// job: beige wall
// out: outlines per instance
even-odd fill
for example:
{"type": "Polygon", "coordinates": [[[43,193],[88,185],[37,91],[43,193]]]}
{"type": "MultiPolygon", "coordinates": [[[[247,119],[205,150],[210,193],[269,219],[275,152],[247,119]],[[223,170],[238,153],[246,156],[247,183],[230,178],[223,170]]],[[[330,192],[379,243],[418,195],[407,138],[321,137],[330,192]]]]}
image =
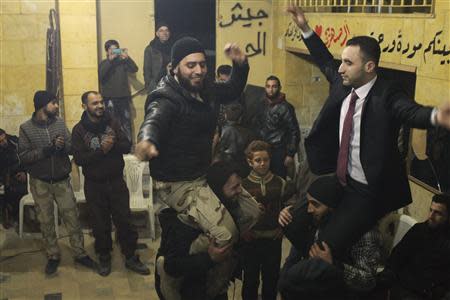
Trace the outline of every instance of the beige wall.
{"type": "Polygon", "coordinates": [[[74,1],[62,0],[59,4],[61,35],[61,41],[62,63],[65,117],[66,123],[70,130],[79,122],[82,113],[81,100],[82,93],[89,90],[98,90],[97,59],[97,40],[96,9],[95,0],[74,1]]]}
{"type": "Polygon", "coordinates": [[[106,1],[104,0],[100,2],[100,30],[101,34],[100,39],[102,52],[100,57],[105,58],[105,54],[103,46],[106,41],[110,39],[118,40],[122,48],[128,48],[128,52],[139,68],[137,73],[129,76],[132,94],[136,94],[132,100],[132,114],[134,126],[134,139],[144,118],[144,106],[146,98],[146,92],[136,93],[144,87],[143,68],[144,49],[154,37],[154,1],[135,1],[131,2],[121,1],[106,1]]]}
{"type": "Polygon", "coordinates": [[[236,42],[249,56],[250,71],[248,83],[261,86],[265,85],[265,79],[272,73],[272,33],[273,23],[272,2],[275,3],[278,1],[266,0],[254,0],[252,1],[216,1],[217,5],[216,42],[216,48],[217,58],[216,65],[226,64],[230,64],[229,60],[225,58],[223,51],[225,44],[229,42],[236,42]],[[235,6],[239,3],[241,7],[235,6]]]}
{"type": "Polygon", "coordinates": [[[18,134],[19,125],[30,117],[34,110],[33,101],[34,92],[39,89],[45,89],[45,63],[46,31],[49,23],[48,18],[49,9],[54,8],[54,1],[17,1],[1,1],[0,30],[1,55],[0,78],[0,127],[13,134],[18,134]]]}

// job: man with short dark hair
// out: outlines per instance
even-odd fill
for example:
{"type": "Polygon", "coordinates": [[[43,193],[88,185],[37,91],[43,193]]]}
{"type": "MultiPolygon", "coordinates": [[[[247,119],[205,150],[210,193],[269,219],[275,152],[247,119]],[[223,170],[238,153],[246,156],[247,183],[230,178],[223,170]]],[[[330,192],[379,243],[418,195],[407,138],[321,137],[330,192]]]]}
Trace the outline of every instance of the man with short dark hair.
{"type": "Polygon", "coordinates": [[[288,172],[288,167],[294,169],[294,157],[297,152],[300,139],[300,131],[294,108],[286,99],[285,94],[281,92],[281,82],[276,76],[272,75],[266,79],[265,86],[265,96],[263,100],[264,112],[259,117],[259,132],[260,138],[272,146],[272,153],[271,168],[272,172],[285,179],[288,172]]]}
{"type": "Polygon", "coordinates": [[[145,86],[149,95],[155,88],[156,88],[159,82],[167,73],[167,67],[170,62],[170,52],[172,44],[171,39],[171,33],[168,24],[162,22],[158,22],[155,28],[155,37],[150,41],[149,45],[145,48],[144,55],[144,65],[143,69],[144,75],[145,86]]]}
{"type": "Polygon", "coordinates": [[[59,213],[65,225],[69,238],[70,243],[75,253],[75,262],[90,268],[95,268],[95,264],[84,250],[84,241],[78,217],[78,213],[75,198],[70,180],[71,165],[68,154],[71,150],[71,136],[63,120],[57,116],[59,108],[58,101],[55,96],[45,91],[37,91],[34,96],[34,105],[35,111],[31,119],[20,125],[19,136],[19,157],[30,176],[30,188],[34,201],[48,259],[45,274],[50,275],[56,273],[60,260],[60,250],[58,246],[55,229],[54,210],[54,201],[57,205],[59,213]]]}
{"type": "MultiPolygon", "coordinates": [[[[339,299],[345,300],[350,299],[362,299],[376,286],[376,274],[381,258],[381,245],[378,232],[374,229],[364,234],[359,241],[350,247],[342,254],[337,255],[332,253],[326,242],[322,242],[318,239],[320,232],[326,225],[339,205],[342,195],[342,188],[335,176],[323,176],[316,179],[309,187],[307,195],[307,214],[306,219],[309,228],[302,236],[302,244],[293,245],[289,256],[286,261],[280,276],[279,289],[285,300],[304,299],[318,300],[339,299]]],[[[279,224],[285,228],[292,220],[289,206],[281,211],[279,218],[279,224]]]]}
{"type": "Polygon", "coordinates": [[[104,46],[106,52],[107,58],[101,61],[98,72],[99,74],[100,90],[105,100],[106,109],[117,119],[130,142],[132,141],[132,136],[131,113],[130,109],[131,101],[131,93],[128,78],[128,74],[136,73],[138,69],[137,65],[128,54],[128,49],[120,47],[119,43],[115,40],[107,40],[104,46]]]}
{"type": "Polygon", "coordinates": [[[2,220],[3,226],[6,229],[12,226],[12,224],[18,221],[19,211],[19,202],[23,195],[27,194],[27,177],[24,169],[20,162],[20,159],[18,155],[18,137],[8,134],[2,129],[0,129],[0,182],[4,187],[4,193],[1,205],[2,220]]]}
{"type": "Polygon", "coordinates": [[[105,106],[101,94],[95,91],[87,91],[82,96],[82,103],[84,110],[81,120],[74,128],[72,134],[73,151],[75,162],[81,166],[85,179],[84,187],[86,199],[90,210],[91,222],[95,239],[95,250],[99,257],[99,275],[108,276],[111,271],[111,253],[112,248],[111,229],[111,216],[117,231],[117,236],[122,252],[126,259],[125,265],[128,269],[143,275],[147,275],[151,272],[139,259],[136,253],[137,233],[131,226],[130,221],[131,215],[129,203],[129,192],[123,177],[124,162],[123,154],[127,153],[130,147],[130,142],[125,136],[116,120],[105,112],[105,106]]]}
{"type": "Polygon", "coordinates": [[[376,75],[381,51],[377,40],[368,36],[355,37],[349,40],[341,55],[342,61],[339,67],[335,64],[334,58],[318,35],[311,29],[301,8],[290,6],[287,11],[291,13],[293,20],[302,32],[304,41],[314,61],[330,83],[330,94],[305,141],[305,146],[309,167],[314,174],[320,175],[335,172],[345,190],[342,201],[325,228],[321,232],[320,239],[327,242],[334,252],[342,251],[355,242],[385,214],[411,203],[411,195],[405,166],[398,149],[399,130],[402,125],[424,129],[436,126],[450,128],[450,101],[439,108],[425,107],[414,102],[405,95],[398,84],[384,80],[376,75]]]}
{"type": "Polygon", "coordinates": [[[442,194],[440,195],[434,195],[431,204],[428,219],[424,222],[415,224],[406,234],[403,238],[394,248],[388,260],[385,268],[380,275],[380,283],[392,286],[390,299],[395,300],[445,299],[450,299],[450,195],[442,194]]]}
{"type": "Polygon", "coordinates": [[[231,76],[232,68],[232,66],[230,65],[221,65],[217,68],[216,75],[216,80],[219,82],[225,82],[229,80],[231,76]]]}

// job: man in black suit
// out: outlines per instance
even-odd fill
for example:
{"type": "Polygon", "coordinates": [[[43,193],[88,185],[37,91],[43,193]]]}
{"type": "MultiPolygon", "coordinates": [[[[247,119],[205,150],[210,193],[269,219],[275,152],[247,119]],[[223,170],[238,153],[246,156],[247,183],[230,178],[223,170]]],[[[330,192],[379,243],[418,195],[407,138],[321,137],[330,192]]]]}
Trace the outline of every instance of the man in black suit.
{"type": "Polygon", "coordinates": [[[369,36],[355,37],[349,40],[342,53],[342,62],[339,67],[335,63],[332,56],[320,38],[311,30],[301,8],[290,6],[288,11],[302,32],[304,42],[314,60],[330,83],[330,94],[317,118],[305,143],[309,165],[313,173],[320,175],[335,172],[344,188],[344,195],[341,202],[327,226],[322,232],[320,239],[327,242],[333,250],[340,252],[356,241],[375,224],[378,219],[386,213],[411,203],[411,193],[409,188],[405,165],[401,160],[397,144],[400,125],[424,129],[439,125],[450,129],[450,103],[448,102],[439,108],[425,107],[408,98],[394,83],[386,81],[376,75],[381,51],[377,41],[369,36]]]}

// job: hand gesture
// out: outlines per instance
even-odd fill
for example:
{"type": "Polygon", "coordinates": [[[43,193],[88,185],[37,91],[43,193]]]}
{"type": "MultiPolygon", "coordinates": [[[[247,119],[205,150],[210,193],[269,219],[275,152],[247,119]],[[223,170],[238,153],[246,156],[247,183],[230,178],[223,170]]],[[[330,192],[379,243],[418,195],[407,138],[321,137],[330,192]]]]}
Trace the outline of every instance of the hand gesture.
{"type": "Polygon", "coordinates": [[[15,176],[16,179],[20,182],[25,182],[27,177],[26,173],[24,172],[18,172],[15,176]]]}
{"type": "Polygon", "coordinates": [[[309,254],[311,258],[315,258],[316,257],[321,259],[329,263],[329,264],[333,264],[333,259],[332,255],[331,250],[327,244],[326,242],[321,242],[321,244],[323,248],[323,251],[317,242],[310,249],[309,254]]]}
{"type": "Polygon", "coordinates": [[[113,60],[119,55],[113,53],[112,49],[110,49],[112,48],[108,49],[107,56],[108,60],[112,61],[113,60]]]}
{"type": "Polygon", "coordinates": [[[240,49],[236,43],[227,43],[224,48],[224,52],[226,57],[227,57],[233,61],[239,63],[237,64],[242,64],[246,59],[247,58],[244,52],[240,49]]]}
{"type": "Polygon", "coordinates": [[[232,253],[232,244],[229,244],[225,246],[221,247],[216,246],[216,244],[214,240],[210,240],[210,243],[208,249],[208,253],[212,261],[218,263],[223,261],[230,257],[232,253]]]}
{"type": "Polygon", "coordinates": [[[57,136],[54,142],[55,147],[58,151],[59,150],[63,149],[65,145],[65,141],[63,136],[59,135],[60,136],[57,136]]]}
{"type": "Polygon", "coordinates": [[[121,53],[120,56],[121,59],[128,59],[129,55],[128,54],[128,50],[127,48],[123,48],[121,53]]]}
{"type": "Polygon", "coordinates": [[[114,144],[114,136],[110,135],[107,135],[103,140],[102,138],[101,147],[102,151],[106,154],[107,153],[111,150],[114,144]]]}
{"type": "Polygon", "coordinates": [[[142,140],[144,141],[141,141],[136,145],[135,154],[141,161],[147,160],[151,160],[152,158],[156,157],[160,154],[159,153],[155,145],[149,141],[148,141],[142,140]]]}
{"type": "Polygon", "coordinates": [[[286,156],[284,161],[284,165],[287,167],[288,167],[294,163],[294,160],[292,156],[286,156]]]}
{"type": "Polygon", "coordinates": [[[304,12],[300,7],[292,5],[290,5],[286,8],[287,12],[291,14],[292,18],[292,19],[301,30],[302,32],[306,32],[310,30],[310,28],[306,19],[304,12]]]}
{"type": "Polygon", "coordinates": [[[292,207],[292,205],[286,207],[282,210],[281,211],[279,215],[278,222],[282,227],[285,227],[291,223],[293,218],[290,212],[290,210],[292,207]]]}
{"type": "Polygon", "coordinates": [[[449,130],[450,130],[450,102],[448,102],[439,107],[436,116],[436,121],[437,125],[441,126],[449,130]]]}

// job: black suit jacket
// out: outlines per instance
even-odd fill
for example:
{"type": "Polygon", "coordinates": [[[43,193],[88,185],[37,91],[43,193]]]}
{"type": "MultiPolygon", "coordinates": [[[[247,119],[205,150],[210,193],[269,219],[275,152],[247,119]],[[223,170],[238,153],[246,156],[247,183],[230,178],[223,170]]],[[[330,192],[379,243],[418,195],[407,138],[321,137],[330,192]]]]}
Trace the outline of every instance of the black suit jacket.
{"type": "MultiPolygon", "coordinates": [[[[407,97],[397,84],[383,80],[379,75],[376,81],[366,98],[361,117],[360,150],[360,159],[370,189],[376,196],[376,201],[380,202],[380,214],[405,206],[411,202],[411,195],[408,182],[405,163],[401,160],[397,140],[401,125],[417,128],[428,128],[432,126],[430,121],[432,108],[419,105],[407,97]]],[[[339,148],[339,126],[341,105],[351,91],[351,87],[344,86],[336,64],[327,48],[317,35],[313,35],[304,41],[315,62],[330,83],[330,94],[317,118],[305,143],[309,165],[313,173],[320,175],[336,171],[337,160],[339,148]]]]}

